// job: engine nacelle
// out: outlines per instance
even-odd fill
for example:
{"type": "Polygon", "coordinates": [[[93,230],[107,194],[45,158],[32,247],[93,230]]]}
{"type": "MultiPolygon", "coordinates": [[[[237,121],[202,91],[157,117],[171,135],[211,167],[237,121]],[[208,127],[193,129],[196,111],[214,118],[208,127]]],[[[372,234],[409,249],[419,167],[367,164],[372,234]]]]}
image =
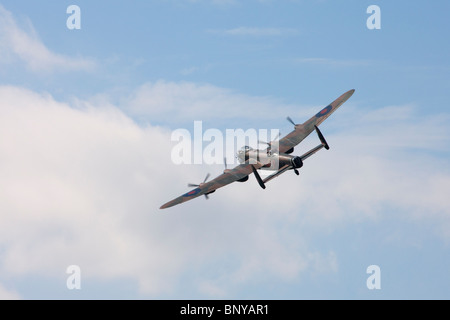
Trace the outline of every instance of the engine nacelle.
{"type": "Polygon", "coordinates": [[[286,151],[285,154],[290,154],[294,152],[294,148],[292,146],[292,148],[286,151]]]}
{"type": "Polygon", "coordinates": [[[297,169],[302,167],[303,166],[303,162],[301,158],[297,156],[295,157],[293,157],[291,161],[292,162],[292,166],[297,169]]]}
{"type": "Polygon", "coordinates": [[[240,182],[246,182],[249,178],[249,176],[245,176],[245,177],[236,181],[240,182]]]}

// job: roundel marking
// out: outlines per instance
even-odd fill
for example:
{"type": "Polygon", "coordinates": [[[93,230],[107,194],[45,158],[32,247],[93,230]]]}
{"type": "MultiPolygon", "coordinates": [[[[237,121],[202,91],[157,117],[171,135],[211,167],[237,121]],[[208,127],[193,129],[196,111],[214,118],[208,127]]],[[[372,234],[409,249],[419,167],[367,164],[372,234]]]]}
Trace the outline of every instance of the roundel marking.
{"type": "Polygon", "coordinates": [[[200,191],[201,193],[201,189],[199,188],[197,188],[183,195],[183,197],[190,197],[195,195],[199,193],[200,191]]]}
{"type": "Polygon", "coordinates": [[[332,107],[333,106],[329,105],[316,114],[317,119],[318,118],[323,116],[327,114],[331,111],[332,107]]]}

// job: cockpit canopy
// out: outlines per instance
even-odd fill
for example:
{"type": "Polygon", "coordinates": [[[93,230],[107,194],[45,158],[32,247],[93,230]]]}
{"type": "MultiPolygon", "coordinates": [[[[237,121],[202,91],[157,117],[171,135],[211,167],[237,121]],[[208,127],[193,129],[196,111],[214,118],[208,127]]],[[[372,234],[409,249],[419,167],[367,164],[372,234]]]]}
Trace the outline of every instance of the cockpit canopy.
{"type": "Polygon", "coordinates": [[[240,163],[244,163],[248,157],[248,152],[252,151],[254,149],[248,146],[244,146],[239,150],[238,151],[236,156],[238,160],[240,163]]]}

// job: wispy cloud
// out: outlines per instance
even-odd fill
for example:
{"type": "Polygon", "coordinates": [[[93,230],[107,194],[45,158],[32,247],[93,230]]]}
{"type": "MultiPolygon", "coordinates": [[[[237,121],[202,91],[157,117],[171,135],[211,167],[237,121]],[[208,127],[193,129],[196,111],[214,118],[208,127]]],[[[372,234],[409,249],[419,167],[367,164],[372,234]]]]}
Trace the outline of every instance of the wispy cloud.
{"type": "Polygon", "coordinates": [[[256,97],[234,92],[231,90],[208,84],[201,84],[190,82],[178,82],[159,81],[152,83],[146,83],[140,86],[133,91],[128,99],[123,103],[123,107],[131,114],[148,119],[157,119],[160,121],[165,121],[176,125],[187,121],[190,122],[196,119],[200,119],[204,120],[215,119],[222,124],[230,119],[250,119],[257,116],[260,119],[273,119],[272,111],[275,105],[279,114],[286,115],[295,108],[290,105],[284,104],[272,97],[256,97]]]}
{"type": "MultiPolygon", "coordinates": [[[[181,1],[186,1],[190,3],[205,3],[210,4],[223,6],[224,5],[235,5],[239,3],[239,0],[183,0],[181,1]]],[[[180,0],[176,0],[178,1],[180,0]]]]}
{"type": "Polygon", "coordinates": [[[83,58],[76,58],[52,52],[39,38],[36,32],[31,25],[29,26],[31,30],[27,31],[19,26],[12,13],[7,10],[0,4],[0,55],[4,58],[8,58],[13,60],[18,58],[29,69],[34,72],[53,72],[79,70],[87,71],[94,68],[95,64],[92,60],[83,58]]]}
{"type": "Polygon", "coordinates": [[[7,290],[9,289],[5,288],[0,282],[0,300],[17,300],[21,298],[19,294],[15,291],[7,290]]]}
{"type": "Polygon", "coordinates": [[[261,27],[246,27],[243,26],[235,28],[222,30],[214,29],[207,30],[208,33],[233,36],[243,36],[264,37],[290,36],[296,35],[300,32],[296,29],[292,28],[283,28],[261,27]]]}
{"type": "Polygon", "coordinates": [[[185,76],[188,75],[190,75],[194,73],[200,69],[197,67],[191,66],[193,67],[188,67],[181,70],[180,73],[181,74],[185,76]]]}
{"type": "Polygon", "coordinates": [[[340,59],[328,58],[312,57],[309,58],[298,58],[293,61],[296,64],[322,65],[328,66],[339,67],[365,66],[368,66],[374,63],[370,60],[360,59],[340,59]]]}

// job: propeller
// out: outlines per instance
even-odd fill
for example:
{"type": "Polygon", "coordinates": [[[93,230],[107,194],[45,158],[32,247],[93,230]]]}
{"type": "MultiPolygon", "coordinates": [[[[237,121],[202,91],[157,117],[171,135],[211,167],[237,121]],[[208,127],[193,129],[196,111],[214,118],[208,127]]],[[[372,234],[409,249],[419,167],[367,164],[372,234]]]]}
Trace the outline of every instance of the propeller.
{"type": "MultiPolygon", "coordinates": [[[[262,144],[266,144],[268,145],[267,152],[269,154],[273,153],[272,152],[272,142],[278,140],[280,136],[281,132],[279,131],[275,138],[270,142],[262,141],[263,140],[258,140],[258,143],[262,144]]],[[[274,152],[278,152],[278,148],[277,149],[276,147],[274,152]]],[[[278,147],[277,144],[275,145],[278,147]]]]}
{"type": "Polygon", "coordinates": [[[209,173],[208,173],[205,178],[203,182],[199,184],[196,184],[188,183],[188,187],[199,187],[206,182],[210,175],[209,173]]]}
{"type": "Polygon", "coordinates": [[[286,119],[295,126],[296,126],[295,122],[288,116],[286,119]]]}
{"type": "MultiPolygon", "coordinates": [[[[188,183],[188,187],[199,187],[205,183],[206,183],[206,182],[210,176],[210,173],[208,173],[202,183],[198,184],[196,184],[188,183]]],[[[205,197],[208,201],[209,197],[207,194],[204,194],[205,197]]]]}
{"type": "MultiPolygon", "coordinates": [[[[266,145],[271,146],[271,142],[267,142],[262,140],[258,140],[258,143],[263,144],[268,144],[266,145]]],[[[282,132],[278,132],[278,133],[272,141],[274,141],[278,139],[281,133],[282,132]]]]}
{"type": "Polygon", "coordinates": [[[223,172],[226,173],[229,171],[230,171],[227,167],[227,161],[225,156],[223,160],[224,160],[224,166],[225,168],[223,172]]]}

